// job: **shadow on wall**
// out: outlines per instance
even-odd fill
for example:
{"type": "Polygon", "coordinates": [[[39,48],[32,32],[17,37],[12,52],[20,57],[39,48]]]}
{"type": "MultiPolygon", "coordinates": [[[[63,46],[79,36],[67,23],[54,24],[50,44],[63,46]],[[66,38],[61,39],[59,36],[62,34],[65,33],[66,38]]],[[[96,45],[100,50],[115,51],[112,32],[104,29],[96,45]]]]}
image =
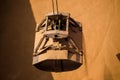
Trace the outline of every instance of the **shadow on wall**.
{"type": "Polygon", "coordinates": [[[0,3],[0,15],[1,17],[0,26],[1,24],[0,29],[0,80],[53,80],[51,73],[47,72],[45,72],[38,70],[32,66],[32,56],[34,43],[35,33],[35,24],[36,24],[34,19],[30,4],[29,0],[1,0],[0,3]]]}
{"type": "Polygon", "coordinates": [[[116,55],[119,61],[120,61],[120,53],[119,53],[116,55]]]}

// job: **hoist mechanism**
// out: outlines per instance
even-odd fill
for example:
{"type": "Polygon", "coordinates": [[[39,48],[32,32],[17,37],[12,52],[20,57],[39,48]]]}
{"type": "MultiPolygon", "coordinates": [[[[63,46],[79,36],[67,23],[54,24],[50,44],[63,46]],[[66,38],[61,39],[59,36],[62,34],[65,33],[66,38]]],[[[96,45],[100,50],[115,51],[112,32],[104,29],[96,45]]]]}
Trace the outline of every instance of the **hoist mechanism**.
{"type": "Polygon", "coordinates": [[[39,33],[40,33],[41,37],[39,42],[37,37],[36,40],[39,43],[35,44],[33,56],[33,65],[37,68],[41,70],[53,72],[58,72],[69,71],[74,70],[78,68],[82,65],[83,61],[83,57],[82,44],[80,43],[83,37],[79,36],[81,38],[77,41],[81,40],[80,41],[78,45],[77,42],[72,34],[75,34],[77,36],[78,33],[82,33],[81,25],[77,23],[74,19],[70,17],[70,13],[60,13],[58,10],[58,1],[56,0],[56,13],[55,11],[54,0],[52,0],[52,4],[53,12],[46,15],[45,17],[46,18],[42,20],[40,24],[39,23],[36,30],[36,34],[39,33]]]}

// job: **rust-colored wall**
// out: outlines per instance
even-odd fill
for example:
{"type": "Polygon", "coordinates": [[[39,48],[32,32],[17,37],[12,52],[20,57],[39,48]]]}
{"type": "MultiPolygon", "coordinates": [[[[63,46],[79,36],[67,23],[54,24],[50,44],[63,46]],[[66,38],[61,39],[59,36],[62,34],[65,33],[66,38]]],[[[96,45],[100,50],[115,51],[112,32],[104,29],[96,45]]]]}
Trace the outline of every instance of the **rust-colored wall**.
{"type": "Polygon", "coordinates": [[[86,57],[84,58],[84,62],[83,66],[78,69],[74,71],[67,72],[61,73],[50,73],[41,71],[36,69],[31,65],[32,63],[32,56],[34,44],[35,32],[34,33],[36,24],[40,22],[43,18],[45,14],[52,11],[51,6],[51,0],[10,0],[12,1],[6,0],[2,0],[0,4],[1,11],[0,12],[1,17],[0,21],[1,25],[0,30],[0,71],[0,79],[3,80],[27,80],[25,79],[34,80],[119,80],[120,78],[120,61],[117,57],[116,55],[120,52],[120,42],[119,44],[120,38],[120,18],[119,20],[120,14],[120,1],[118,0],[64,0],[58,0],[59,4],[59,10],[63,12],[70,12],[72,17],[73,18],[82,23],[83,29],[83,46],[86,57]]]}
{"type": "MultiPolygon", "coordinates": [[[[120,1],[118,0],[89,0],[91,1],[85,0],[58,0],[59,4],[59,11],[64,12],[69,12],[71,13],[71,17],[82,23],[83,29],[83,46],[86,57],[85,58],[83,66],[78,69],[74,71],[62,73],[52,73],[54,79],[57,80],[118,80],[120,79],[119,74],[120,76],[120,64],[119,60],[116,56],[120,51],[120,47],[119,49],[120,44],[119,42],[120,38],[119,33],[120,35],[119,29],[120,31],[120,26],[119,22],[120,22],[119,16],[120,12],[120,5],[119,7],[120,1]]],[[[38,23],[44,18],[45,14],[52,11],[51,0],[30,0],[32,7],[33,12],[35,17],[36,22],[38,23]]]]}

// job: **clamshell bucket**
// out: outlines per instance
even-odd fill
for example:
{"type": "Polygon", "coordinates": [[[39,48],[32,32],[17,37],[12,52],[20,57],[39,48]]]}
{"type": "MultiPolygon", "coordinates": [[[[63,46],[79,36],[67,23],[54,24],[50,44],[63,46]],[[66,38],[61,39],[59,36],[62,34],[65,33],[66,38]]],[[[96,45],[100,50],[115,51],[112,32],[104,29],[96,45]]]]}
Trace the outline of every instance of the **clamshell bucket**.
{"type": "Polygon", "coordinates": [[[36,33],[35,44],[36,46],[34,50],[33,61],[33,65],[37,68],[41,70],[53,72],[58,72],[69,71],[74,70],[78,68],[82,65],[83,56],[81,44],[82,39],[81,37],[81,33],[83,33],[79,30],[79,26],[77,25],[76,27],[76,24],[74,20],[70,18],[70,14],[65,14],[61,13],[57,14],[53,13],[55,14],[50,14],[46,16],[46,18],[43,23],[42,23],[38,26],[38,32],[36,33]],[[43,26],[43,29],[41,30],[39,32],[39,29],[39,28],[43,26]],[[42,36],[41,37],[41,38],[38,37],[42,36]],[[79,39],[78,37],[79,35],[79,39]]]}

